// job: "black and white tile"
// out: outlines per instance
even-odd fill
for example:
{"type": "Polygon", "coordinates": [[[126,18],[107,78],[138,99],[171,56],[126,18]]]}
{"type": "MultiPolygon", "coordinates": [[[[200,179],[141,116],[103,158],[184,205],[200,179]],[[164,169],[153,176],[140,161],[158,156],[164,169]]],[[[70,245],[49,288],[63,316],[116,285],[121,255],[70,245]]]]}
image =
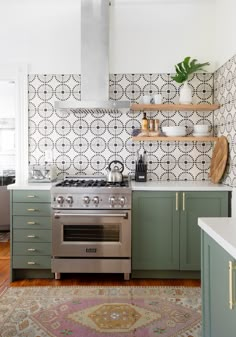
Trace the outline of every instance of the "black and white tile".
{"type": "MultiPolygon", "coordinates": [[[[77,175],[104,174],[109,162],[115,159],[121,160],[124,164],[126,174],[133,174],[138,153],[146,151],[148,164],[148,178],[154,180],[207,180],[208,176],[212,147],[211,143],[188,142],[184,143],[172,142],[132,142],[132,131],[141,126],[142,113],[127,110],[112,112],[99,111],[89,112],[85,110],[79,113],[75,112],[70,113],[54,110],[54,101],[80,101],[80,75],[56,75],[46,74],[44,75],[29,75],[28,97],[29,101],[29,164],[43,164],[45,160],[45,151],[50,149],[53,153],[53,161],[57,168],[60,178],[65,174],[77,175]]],[[[110,99],[117,100],[129,100],[133,103],[140,102],[144,94],[153,95],[160,93],[163,98],[163,103],[178,104],[180,86],[171,79],[171,74],[111,74],[110,79],[110,99]]],[[[166,111],[147,111],[147,118],[160,119],[160,126],[171,125],[185,125],[189,134],[192,134],[193,124],[208,124],[212,127],[214,118],[212,112],[166,111]]],[[[213,103],[213,74],[193,74],[189,81],[193,91],[193,103],[213,103]]],[[[228,117],[227,121],[222,121],[222,111],[215,118],[218,123],[218,129],[226,130],[234,130],[236,126],[236,118],[228,117]]],[[[225,109],[232,109],[234,92],[232,96],[228,96],[225,105],[225,109]]],[[[224,82],[228,82],[229,89],[234,78],[232,70],[232,76],[225,76],[224,82]]],[[[221,97],[223,90],[218,83],[221,97]]]]}
{"type": "Polygon", "coordinates": [[[222,135],[227,137],[229,144],[229,156],[227,164],[226,171],[223,178],[224,183],[233,187],[236,187],[236,55],[235,55],[230,59],[223,65],[214,73],[214,102],[220,104],[220,109],[216,111],[214,124],[218,136],[222,135]]]}

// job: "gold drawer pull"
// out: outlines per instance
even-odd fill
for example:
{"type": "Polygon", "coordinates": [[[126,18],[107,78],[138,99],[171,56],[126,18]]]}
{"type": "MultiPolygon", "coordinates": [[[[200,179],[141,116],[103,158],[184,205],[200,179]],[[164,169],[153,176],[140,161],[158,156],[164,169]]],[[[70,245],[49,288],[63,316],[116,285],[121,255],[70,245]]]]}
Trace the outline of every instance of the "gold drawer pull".
{"type": "Polygon", "coordinates": [[[236,264],[235,264],[231,261],[229,261],[229,306],[230,310],[233,310],[235,303],[234,296],[234,292],[235,290],[233,288],[233,271],[235,271],[236,269],[236,264]]]}
{"type": "Polygon", "coordinates": [[[178,211],[178,207],[179,201],[178,202],[179,195],[177,191],[176,193],[176,211],[178,211]]]}
{"type": "Polygon", "coordinates": [[[34,212],[38,210],[33,208],[32,208],[28,208],[27,211],[32,212],[34,212]]]}
{"type": "Polygon", "coordinates": [[[28,248],[27,251],[31,252],[35,252],[37,250],[33,248],[28,248]]]}
{"type": "Polygon", "coordinates": [[[35,238],[37,236],[33,235],[28,235],[27,238],[35,238]]]}
{"type": "Polygon", "coordinates": [[[185,211],[185,192],[183,192],[183,211],[185,211]]]}
{"type": "Polygon", "coordinates": [[[35,198],[37,196],[33,195],[27,195],[27,198],[35,198]]]}
{"type": "Polygon", "coordinates": [[[30,265],[35,265],[36,263],[32,261],[28,261],[27,264],[30,265]]]}
{"type": "Polygon", "coordinates": [[[26,223],[29,225],[36,225],[36,222],[30,221],[26,223]]]}

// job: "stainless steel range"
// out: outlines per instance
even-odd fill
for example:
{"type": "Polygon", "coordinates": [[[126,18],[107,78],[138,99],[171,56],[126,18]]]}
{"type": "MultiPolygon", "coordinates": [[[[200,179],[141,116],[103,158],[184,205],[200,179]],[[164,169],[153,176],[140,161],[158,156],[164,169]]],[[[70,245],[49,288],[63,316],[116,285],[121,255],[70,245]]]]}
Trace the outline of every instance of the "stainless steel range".
{"type": "Polygon", "coordinates": [[[64,181],[54,186],[51,191],[53,215],[52,228],[52,270],[55,274],[55,278],[59,279],[61,273],[124,273],[125,280],[129,279],[131,271],[131,188],[129,178],[124,178],[122,182],[116,183],[109,183],[104,176],[100,177],[94,177],[84,176],[82,177],[66,177],[64,181]]]}

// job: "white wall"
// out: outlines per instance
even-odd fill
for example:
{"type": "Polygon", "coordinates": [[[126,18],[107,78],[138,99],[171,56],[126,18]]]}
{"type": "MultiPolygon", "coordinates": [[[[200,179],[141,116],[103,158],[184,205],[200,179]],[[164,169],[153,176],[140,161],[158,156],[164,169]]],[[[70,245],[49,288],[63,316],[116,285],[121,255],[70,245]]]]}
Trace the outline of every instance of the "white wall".
{"type": "MultiPolygon", "coordinates": [[[[173,72],[175,64],[183,59],[187,55],[195,57],[201,62],[210,61],[212,65],[207,69],[210,71],[214,70],[216,57],[214,49],[211,43],[214,32],[215,7],[214,0],[136,0],[113,0],[110,12],[111,38],[110,49],[110,73],[126,73],[173,72]]],[[[23,62],[29,64],[29,73],[80,73],[80,0],[0,0],[0,40],[1,46],[0,63],[13,62],[23,62]]]]}
{"type": "Polygon", "coordinates": [[[235,36],[236,28],[236,21],[235,17],[236,13],[236,0],[216,0],[216,32],[215,36],[216,54],[216,61],[217,59],[216,68],[218,68],[221,66],[234,55],[236,54],[236,40],[235,36]]]}

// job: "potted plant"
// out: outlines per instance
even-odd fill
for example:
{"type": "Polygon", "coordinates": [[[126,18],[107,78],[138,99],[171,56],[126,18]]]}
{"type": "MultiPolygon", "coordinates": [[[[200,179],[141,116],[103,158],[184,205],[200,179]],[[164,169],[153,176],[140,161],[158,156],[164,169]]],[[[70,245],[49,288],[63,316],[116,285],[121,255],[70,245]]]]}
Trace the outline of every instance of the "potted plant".
{"type": "Polygon", "coordinates": [[[176,65],[175,64],[176,75],[171,78],[176,81],[178,83],[183,83],[183,85],[180,90],[180,95],[179,102],[182,104],[188,104],[192,103],[192,93],[191,88],[188,84],[187,80],[188,80],[189,75],[198,71],[206,71],[202,68],[204,67],[211,64],[209,62],[203,63],[197,63],[198,59],[192,59],[192,61],[190,56],[184,58],[184,60],[176,65]]]}

